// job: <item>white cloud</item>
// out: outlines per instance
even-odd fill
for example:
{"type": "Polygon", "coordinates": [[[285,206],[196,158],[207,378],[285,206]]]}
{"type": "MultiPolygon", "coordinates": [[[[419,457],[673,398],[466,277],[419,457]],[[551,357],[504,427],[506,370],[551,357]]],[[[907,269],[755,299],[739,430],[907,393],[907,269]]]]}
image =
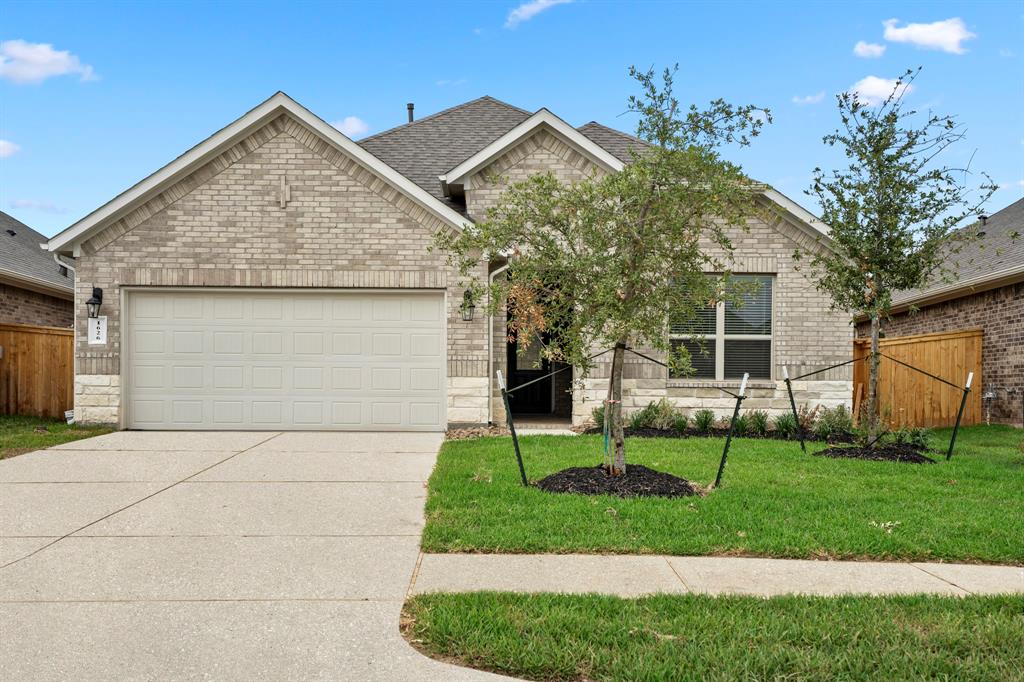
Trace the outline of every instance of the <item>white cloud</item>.
{"type": "Polygon", "coordinates": [[[68,51],[56,51],[51,44],[39,43],[31,43],[19,39],[0,42],[0,77],[18,84],[39,83],[51,77],[66,75],[78,75],[82,81],[98,80],[92,66],[81,63],[80,59],[68,51]]]}
{"type": "Polygon", "coordinates": [[[15,143],[0,138],[0,158],[5,158],[13,155],[20,151],[20,146],[15,143]]]}
{"type": "Polygon", "coordinates": [[[1007,182],[999,183],[999,189],[1011,189],[1015,188],[1020,189],[1024,189],[1024,179],[1021,179],[1014,182],[1007,182]]]}
{"type": "Polygon", "coordinates": [[[368,124],[361,119],[355,116],[348,116],[339,121],[332,122],[331,125],[347,136],[353,138],[361,136],[368,132],[369,128],[368,124]]]}
{"type": "Polygon", "coordinates": [[[1003,58],[1012,58],[1016,56],[1016,54],[1014,51],[1007,48],[1001,48],[999,51],[999,56],[1003,58]]]}
{"type": "Polygon", "coordinates": [[[571,3],[574,0],[532,0],[522,4],[509,12],[505,24],[505,28],[514,29],[520,24],[530,20],[537,15],[546,10],[558,5],[571,3]]]}
{"type": "Polygon", "coordinates": [[[41,201],[26,199],[15,199],[10,202],[9,207],[15,209],[32,210],[49,213],[65,213],[66,209],[58,206],[52,202],[48,201],[41,201]]]}
{"type": "Polygon", "coordinates": [[[793,96],[792,101],[796,104],[801,105],[816,104],[822,102],[825,97],[825,91],[821,91],[815,94],[804,96],[793,96]]]}
{"type": "MultiPolygon", "coordinates": [[[[881,103],[893,93],[898,83],[898,79],[890,79],[873,76],[867,76],[859,81],[849,88],[848,92],[856,93],[861,102],[873,106],[881,103]]],[[[908,83],[902,83],[900,94],[906,94],[913,91],[913,86],[908,83]]]]}
{"type": "Polygon", "coordinates": [[[864,58],[877,58],[882,56],[886,50],[886,46],[878,44],[866,42],[862,40],[856,43],[853,49],[853,52],[856,56],[864,58]]]}
{"type": "Polygon", "coordinates": [[[921,48],[941,50],[948,53],[957,54],[962,54],[966,52],[961,43],[977,36],[970,32],[962,20],[957,17],[927,24],[917,23],[910,23],[903,27],[897,27],[898,19],[890,19],[883,22],[884,29],[884,38],[892,42],[909,43],[921,48]]]}

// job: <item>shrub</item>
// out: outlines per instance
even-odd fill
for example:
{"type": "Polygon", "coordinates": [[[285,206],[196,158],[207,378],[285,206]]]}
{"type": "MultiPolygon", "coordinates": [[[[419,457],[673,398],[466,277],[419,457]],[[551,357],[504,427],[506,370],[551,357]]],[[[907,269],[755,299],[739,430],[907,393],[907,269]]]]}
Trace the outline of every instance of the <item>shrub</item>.
{"type": "Polygon", "coordinates": [[[798,408],[797,415],[800,427],[804,433],[812,432],[820,407],[819,405],[811,409],[806,403],[798,408]]]}
{"type": "Polygon", "coordinates": [[[700,433],[707,433],[711,431],[714,425],[715,419],[715,415],[713,411],[709,409],[702,409],[697,411],[692,415],[692,419],[695,430],[700,433]]]}
{"type": "Polygon", "coordinates": [[[790,412],[786,412],[774,418],[774,431],[779,435],[786,438],[792,438],[797,435],[798,427],[798,423],[796,417],[790,412]]]}
{"type": "Polygon", "coordinates": [[[597,428],[603,430],[604,426],[605,406],[601,405],[603,406],[595,407],[592,411],[592,418],[594,421],[597,428]]]}
{"type": "Polygon", "coordinates": [[[890,435],[892,442],[899,444],[907,444],[920,449],[927,449],[929,441],[930,430],[918,427],[916,428],[902,428],[892,432],[890,435]]]}
{"type": "Polygon", "coordinates": [[[843,436],[852,432],[853,428],[852,416],[843,404],[833,408],[825,408],[821,410],[814,425],[813,432],[818,439],[825,440],[839,436],[843,436]]]}
{"type": "MultiPolygon", "coordinates": [[[[745,435],[749,432],[751,425],[751,420],[749,414],[738,414],[732,422],[733,434],[736,436],[741,436],[745,435]]],[[[728,428],[728,420],[726,420],[726,425],[728,428]]]]}
{"type": "Polygon", "coordinates": [[[675,415],[672,427],[673,430],[681,434],[685,433],[689,422],[688,416],[685,413],[679,412],[675,415]]]}
{"type": "Polygon", "coordinates": [[[631,428],[636,429],[652,428],[662,430],[668,430],[674,428],[677,418],[680,413],[668,400],[664,398],[656,402],[652,402],[631,416],[629,424],[631,428]]]}
{"type": "Polygon", "coordinates": [[[768,433],[769,420],[769,416],[767,412],[763,410],[754,410],[747,413],[749,420],[749,434],[757,436],[764,436],[768,433]]]}

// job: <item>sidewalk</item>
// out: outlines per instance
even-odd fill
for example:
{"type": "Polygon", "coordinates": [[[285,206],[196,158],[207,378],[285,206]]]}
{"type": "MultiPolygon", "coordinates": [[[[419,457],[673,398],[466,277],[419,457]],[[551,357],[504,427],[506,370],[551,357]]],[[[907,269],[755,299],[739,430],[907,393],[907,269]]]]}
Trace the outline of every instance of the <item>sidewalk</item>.
{"type": "Polygon", "coordinates": [[[485,591],[595,593],[632,597],[655,593],[776,596],[786,594],[833,595],[854,594],[872,595],[926,593],[957,596],[972,594],[1024,593],[1024,567],[959,564],[797,560],[729,557],[689,557],[602,555],[423,554],[414,577],[410,593],[485,591]]]}

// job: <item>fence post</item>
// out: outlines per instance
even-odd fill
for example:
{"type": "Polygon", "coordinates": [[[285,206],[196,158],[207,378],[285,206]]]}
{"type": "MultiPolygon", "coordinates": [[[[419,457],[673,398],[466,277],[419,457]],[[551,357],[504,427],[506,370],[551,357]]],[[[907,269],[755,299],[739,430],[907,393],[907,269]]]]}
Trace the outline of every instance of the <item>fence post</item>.
{"type": "Polygon", "coordinates": [[[517,435],[515,430],[513,418],[508,397],[506,384],[500,368],[497,372],[497,377],[506,413],[507,422],[513,442],[514,448],[523,487],[528,487],[528,481],[526,475],[517,435]]]}
{"type": "Polygon", "coordinates": [[[786,385],[789,399],[796,425],[797,433],[800,443],[802,451],[806,454],[806,450],[803,432],[796,406],[787,367],[783,366],[784,381],[786,385]]]}
{"type": "Polygon", "coordinates": [[[946,458],[947,461],[950,460],[953,453],[954,446],[970,390],[974,374],[973,372],[969,372],[958,411],[954,428],[952,433],[946,458]]]}
{"type": "Polygon", "coordinates": [[[734,425],[739,413],[741,404],[744,399],[744,394],[747,381],[749,376],[746,372],[743,376],[734,411],[727,436],[715,481],[714,488],[719,488],[726,464],[727,456],[729,450],[734,429],[734,425]]]}

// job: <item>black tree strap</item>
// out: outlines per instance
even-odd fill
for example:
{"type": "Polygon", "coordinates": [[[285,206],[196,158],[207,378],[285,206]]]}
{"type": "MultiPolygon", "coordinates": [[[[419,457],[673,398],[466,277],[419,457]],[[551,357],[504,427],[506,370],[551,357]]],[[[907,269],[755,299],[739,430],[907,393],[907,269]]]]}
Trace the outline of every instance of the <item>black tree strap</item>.
{"type": "Polygon", "coordinates": [[[959,390],[963,391],[965,389],[958,385],[907,363],[879,352],[879,355],[908,368],[912,369],[929,377],[937,380],[959,390]]]}
{"type": "MultiPolygon", "coordinates": [[[[644,359],[656,364],[670,369],[669,365],[666,363],[653,358],[637,351],[630,347],[626,347],[626,350],[644,359]]],[[[715,388],[735,398],[739,397],[738,395],[724,388],[717,386],[710,386],[710,388],[715,388]]]]}
{"type": "Polygon", "coordinates": [[[856,362],[866,359],[872,355],[869,354],[863,358],[857,358],[833,365],[794,377],[793,376],[790,381],[794,381],[825,372],[856,362]]]}
{"type": "MultiPolygon", "coordinates": [[[[572,365],[566,365],[566,366],[550,372],[542,376],[529,381],[513,388],[507,389],[506,393],[511,394],[516,391],[548,378],[559,373],[572,369],[572,365]]],[[[588,361],[612,351],[613,349],[608,349],[587,357],[588,361]]]]}

